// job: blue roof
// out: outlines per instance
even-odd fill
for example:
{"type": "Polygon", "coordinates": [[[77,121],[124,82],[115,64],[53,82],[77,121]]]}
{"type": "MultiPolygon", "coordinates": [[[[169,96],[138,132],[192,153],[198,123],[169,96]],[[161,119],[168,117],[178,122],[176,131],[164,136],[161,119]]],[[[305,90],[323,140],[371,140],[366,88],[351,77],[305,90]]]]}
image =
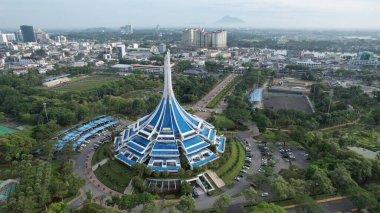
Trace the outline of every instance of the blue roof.
{"type": "Polygon", "coordinates": [[[203,141],[203,139],[201,137],[197,136],[192,138],[191,138],[183,141],[184,146],[187,147],[191,146],[203,141]]]}
{"type": "Polygon", "coordinates": [[[188,152],[186,153],[191,153],[195,151],[197,151],[206,147],[209,146],[209,143],[203,142],[186,150],[188,152]]]}
{"type": "Polygon", "coordinates": [[[263,89],[262,88],[258,88],[254,90],[250,95],[249,101],[252,102],[261,102],[262,100],[263,89]]]}
{"type": "Polygon", "coordinates": [[[210,129],[206,127],[204,127],[204,128],[201,132],[201,133],[204,137],[208,138],[208,136],[210,129]]]}
{"type": "Polygon", "coordinates": [[[166,105],[165,112],[162,124],[162,128],[172,128],[171,121],[171,117],[169,100],[168,98],[166,105]]]}
{"type": "Polygon", "coordinates": [[[175,119],[177,122],[177,123],[179,126],[180,131],[183,133],[190,131],[191,129],[184,119],[181,115],[175,103],[172,108],[173,108],[174,113],[175,117],[175,119]]]}
{"type": "Polygon", "coordinates": [[[156,142],[154,146],[153,145],[153,149],[178,149],[177,144],[174,142],[170,143],[160,142],[156,142]]]}
{"type": "Polygon", "coordinates": [[[128,152],[134,155],[140,159],[143,157],[143,154],[139,153],[132,149],[128,148],[126,149],[125,149],[124,153],[127,152],[128,152]]]}
{"type": "Polygon", "coordinates": [[[127,145],[131,148],[132,148],[137,151],[141,153],[142,152],[144,151],[144,147],[143,149],[142,147],[137,145],[133,142],[128,142],[127,145]]]}
{"type": "Polygon", "coordinates": [[[131,139],[131,140],[144,147],[146,147],[150,142],[150,141],[139,136],[135,136],[135,137],[131,139]]]}
{"type": "Polygon", "coordinates": [[[212,129],[210,134],[209,137],[210,140],[214,140],[215,134],[216,133],[214,129],[212,129]]]}
{"type": "Polygon", "coordinates": [[[154,166],[148,166],[154,171],[177,171],[181,169],[181,167],[179,166],[168,166],[164,167],[154,166]]]}
{"type": "Polygon", "coordinates": [[[158,108],[154,117],[149,124],[153,126],[157,126],[156,125],[161,115],[163,106],[164,106],[164,99],[162,99],[158,108]]]}
{"type": "Polygon", "coordinates": [[[137,163],[133,161],[127,158],[127,157],[120,153],[121,154],[116,155],[117,158],[123,162],[131,166],[137,163]]]}
{"type": "Polygon", "coordinates": [[[209,156],[208,157],[201,160],[197,162],[190,164],[194,167],[201,166],[217,158],[218,158],[218,156],[214,154],[213,154],[209,156]]]}
{"type": "Polygon", "coordinates": [[[224,145],[225,142],[224,137],[220,137],[219,140],[219,144],[217,148],[217,151],[221,153],[225,152],[224,151],[225,146],[224,145]]]}
{"type": "Polygon", "coordinates": [[[169,151],[154,150],[149,154],[154,155],[179,155],[179,151],[178,150],[170,151],[169,151]]]}
{"type": "Polygon", "coordinates": [[[186,117],[194,126],[198,126],[199,122],[188,113],[183,109],[177,101],[178,100],[174,99],[175,103],[178,107],[179,108],[180,108],[182,112],[186,117]]]}

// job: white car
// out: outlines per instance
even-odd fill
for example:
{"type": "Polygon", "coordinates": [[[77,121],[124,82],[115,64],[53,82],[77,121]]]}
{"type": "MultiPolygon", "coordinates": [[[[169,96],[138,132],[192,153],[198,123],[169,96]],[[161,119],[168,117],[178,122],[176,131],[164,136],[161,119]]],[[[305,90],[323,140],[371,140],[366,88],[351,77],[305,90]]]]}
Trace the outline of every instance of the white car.
{"type": "Polygon", "coordinates": [[[264,192],[260,195],[263,197],[268,197],[269,195],[269,193],[268,192],[264,192]]]}
{"type": "Polygon", "coordinates": [[[236,181],[240,181],[240,177],[235,177],[234,180],[236,181]]]}

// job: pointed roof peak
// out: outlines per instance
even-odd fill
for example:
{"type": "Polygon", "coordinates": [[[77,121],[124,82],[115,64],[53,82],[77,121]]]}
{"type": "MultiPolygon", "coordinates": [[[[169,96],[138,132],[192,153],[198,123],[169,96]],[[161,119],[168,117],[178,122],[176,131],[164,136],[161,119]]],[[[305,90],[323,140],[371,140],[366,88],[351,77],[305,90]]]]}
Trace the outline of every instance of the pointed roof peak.
{"type": "Polygon", "coordinates": [[[168,50],[166,56],[165,54],[164,67],[164,79],[165,77],[164,84],[164,89],[163,98],[168,98],[166,97],[174,98],[174,94],[172,88],[171,72],[170,59],[170,50],[168,50]]]}

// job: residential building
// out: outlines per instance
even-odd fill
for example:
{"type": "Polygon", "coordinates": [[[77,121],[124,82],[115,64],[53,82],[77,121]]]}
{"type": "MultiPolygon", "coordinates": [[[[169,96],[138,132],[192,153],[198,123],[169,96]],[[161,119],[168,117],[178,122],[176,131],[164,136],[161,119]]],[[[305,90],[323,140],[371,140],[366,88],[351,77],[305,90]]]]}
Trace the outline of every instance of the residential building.
{"type": "Polygon", "coordinates": [[[117,49],[118,59],[123,59],[126,54],[125,45],[123,44],[121,45],[119,45],[115,48],[117,49]]]}
{"type": "Polygon", "coordinates": [[[202,48],[200,47],[211,48],[226,48],[227,46],[227,31],[223,30],[219,30],[211,32],[207,32],[203,29],[197,28],[199,29],[187,28],[189,29],[185,29],[182,33],[182,43],[186,46],[192,46],[202,48]]]}
{"type": "Polygon", "coordinates": [[[3,44],[8,42],[6,35],[7,34],[4,34],[0,33],[0,44],[3,44]]]}
{"type": "Polygon", "coordinates": [[[123,26],[120,28],[122,33],[125,34],[133,34],[133,29],[132,25],[127,25],[123,26]]]}
{"type": "Polygon", "coordinates": [[[158,47],[160,54],[164,54],[166,51],[166,44],[162,43],[161,44],[160,43],[158,47]]]}

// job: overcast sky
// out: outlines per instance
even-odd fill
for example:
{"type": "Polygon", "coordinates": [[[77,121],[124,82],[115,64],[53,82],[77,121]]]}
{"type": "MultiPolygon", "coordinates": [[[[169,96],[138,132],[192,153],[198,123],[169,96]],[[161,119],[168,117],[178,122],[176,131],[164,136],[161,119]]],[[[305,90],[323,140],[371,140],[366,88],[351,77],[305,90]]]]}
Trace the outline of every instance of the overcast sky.
{"type": "Polygon", "coordinates": [[[215,22],[222,17],[227,15],[239,18],[245,21],[247,26],[258,28],[293,28],[338,29],[380,29],[380,0],[0,0],[0,28],[18,28],[19,25],[26,24],[48,29],[78,28],[101,27],[119,27],[126,24],[132,24],[135,28],[144,27],[153,27],[158,24],[162,27],[169,27],[206,26],[215,22]]]}

